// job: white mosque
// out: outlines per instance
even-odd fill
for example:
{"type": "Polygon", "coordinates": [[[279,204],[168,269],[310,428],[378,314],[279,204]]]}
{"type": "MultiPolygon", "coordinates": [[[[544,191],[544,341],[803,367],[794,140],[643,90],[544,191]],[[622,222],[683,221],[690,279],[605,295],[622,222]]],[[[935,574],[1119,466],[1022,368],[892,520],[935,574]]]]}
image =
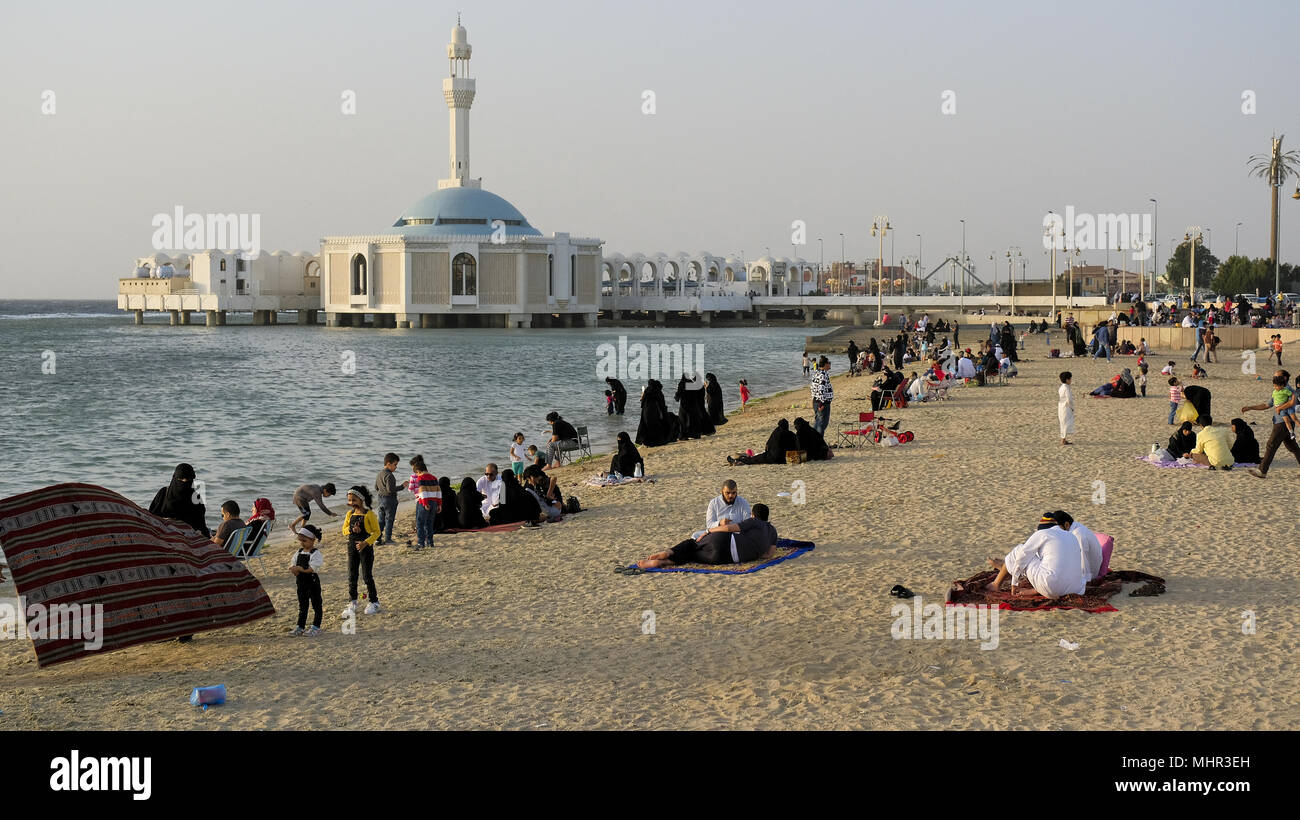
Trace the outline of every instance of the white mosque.
{"type": "Polygon", "coordinates": [[[481,188],[481,180],[471,177],[469,115],[476,93],[475,80],[468,76],[471,51],[465,28],[457,22],[447,49],[451,75],[443,80],[443,94],[450,112],[450,177],[439,181],[438,189],[409,206],[390,228],[371,234],[326,237],[322,244],[322,300],[328,326],[359,325],[368,313],[378,327],[484,327],[595,326],[598,311],[602,240],[555,233],[546,238],[508,201],[481,188]]]}

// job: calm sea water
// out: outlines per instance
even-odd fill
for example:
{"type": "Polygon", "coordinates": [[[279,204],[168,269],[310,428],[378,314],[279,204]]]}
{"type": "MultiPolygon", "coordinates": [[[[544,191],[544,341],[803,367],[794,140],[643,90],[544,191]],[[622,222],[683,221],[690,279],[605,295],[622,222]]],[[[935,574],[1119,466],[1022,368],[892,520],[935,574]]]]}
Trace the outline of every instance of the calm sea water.
{"type": "Polygon", "coordinates": [[[802,328],[497,330],[377,330],[312,327],[169,327],[161,314],[138,327],[110,302],[0,301],[0,498],[65,480],[102,484],[145,506],[179,461],[191,462],[206,484],[210,524],[221,501],[231,497],[247,510],[256,496],[268,496],[279,510],[289,511],[291,491],[304,482],[371,485],[386,451],[397,451],[404,459],[422,452],[436,475],[478,476],[485,461],[507,462],[509,436],[518,430],[539,447],[548,436],[545,415],[554,408],[572,423],[589,426],[594,452],[611,451],[618,431],[636,432],[640,382],[625,378],[630,396],[625,417],[604,413],[604,383],[597,376],[598,346],[627,335],[629,343],[704,344],[704,365],[722,381],[729,409],[738,405],[737,379],[746,378],[756,396],[804,384],[799,358],[806,333],[802,328]],[[348,356],[355,357],[355,373],[344,372],[348,356]]]}

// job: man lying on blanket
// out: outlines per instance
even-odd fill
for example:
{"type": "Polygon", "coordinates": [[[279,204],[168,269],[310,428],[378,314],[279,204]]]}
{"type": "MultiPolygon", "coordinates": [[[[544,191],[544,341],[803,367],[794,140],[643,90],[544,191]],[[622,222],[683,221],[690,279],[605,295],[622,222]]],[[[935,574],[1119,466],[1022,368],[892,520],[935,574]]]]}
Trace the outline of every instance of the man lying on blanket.
{"type": "Polygon", "coordinates": [[[1005,579],[1010,578],[1012,594],[1031,595],[1035,593],[1053,599],[1072,594],[1083,595],[1086,585],[1084,559],[1079,539],[1060,527],[1056,513],[1044,513],[1035,532],[1023,543],[1012,549],[1004,559],[990,558],[989,563],[999,571],[996,577],[985,589],[996,593],[1005,579]],[[1032,588],[1028,590],[1017,590],[1017,582],[1022,576],[1028,580],[1032,588]]]}
{"type": "Polygon", "coordinates": [[[717,564],[742,563],[773,558],[778,538],[776,530],[768,521],[769,511],[765,504],[754,504],[752,508],[753,517],[739,522],[730,522],[713,526],[697,537],[684,540],[667,551],[656,553],[636,563],[642,569],[667,567],[687,563],[717,564]]]}

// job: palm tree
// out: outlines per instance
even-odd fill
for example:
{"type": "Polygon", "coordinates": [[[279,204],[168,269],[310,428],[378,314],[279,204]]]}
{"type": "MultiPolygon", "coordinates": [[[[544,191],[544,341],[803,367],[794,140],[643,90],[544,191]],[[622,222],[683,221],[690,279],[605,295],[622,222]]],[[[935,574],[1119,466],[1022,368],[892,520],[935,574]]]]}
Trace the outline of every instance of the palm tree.
{"type": "Polygon", "coordinates": [[[1293,150],[1284,153],[1281,148],[1284,135],[1272,139],[1272,152],[1268,155],[1254,155],[1248,161],[1251,175],[1265,179],[1271,190],[1270,255],[1270,262],[1276,265],[1278,257],[1279,190],[1289,176],[1300,176],[1300,154],[1293,150]]]}

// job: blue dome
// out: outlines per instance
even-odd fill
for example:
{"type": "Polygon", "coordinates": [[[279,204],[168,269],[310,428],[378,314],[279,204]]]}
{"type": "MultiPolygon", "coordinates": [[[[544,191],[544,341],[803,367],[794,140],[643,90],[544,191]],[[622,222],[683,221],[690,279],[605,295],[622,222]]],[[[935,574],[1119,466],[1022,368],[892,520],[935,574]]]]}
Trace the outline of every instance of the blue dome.
{"type": "Polygon", "coordinates": [[[503,198],[479,188],[453,187],[438,190],[424,197],[405,210],[393,226],[382,233],[424,237],[439,237],[459,235],[479,235],[488,237],[493,234],[493,221],[500,220],[504,222],[505,237],[509,238],[541,236],[540,232],[531,226],[521,212],[503,198]]]}

